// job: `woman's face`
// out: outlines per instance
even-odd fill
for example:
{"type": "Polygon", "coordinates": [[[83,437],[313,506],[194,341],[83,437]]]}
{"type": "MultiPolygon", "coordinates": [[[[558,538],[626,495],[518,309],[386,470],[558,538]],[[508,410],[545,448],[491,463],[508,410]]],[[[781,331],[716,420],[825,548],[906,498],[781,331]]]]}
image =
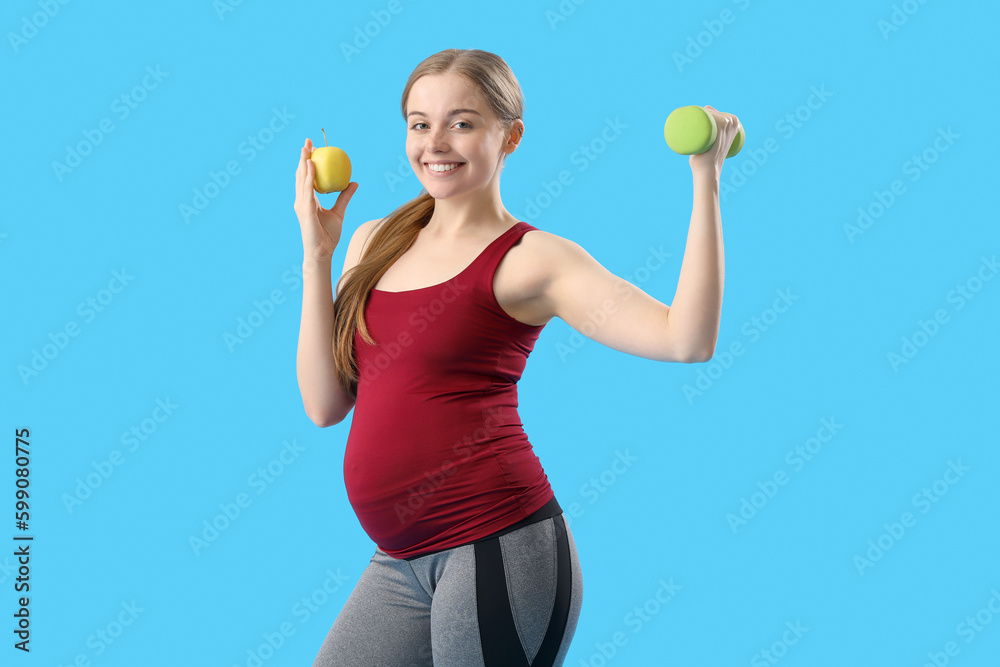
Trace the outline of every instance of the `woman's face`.
{"type": "Polygon", "coordinates": [[[411,87],[407,101],[407,131],[406,150],[410,164],[428,193],[435,199],[443,199],[486,188],[498,174],[504,146],[508,138],[500,126],[498,120],[475,87],[463,76],[452,73],[422,76],[411,87]],[[432,172],[428,163],[460,163],[457,167],[445,172],[432,172]],[[464,110],[453,114],[453,110],[464,110]]]}

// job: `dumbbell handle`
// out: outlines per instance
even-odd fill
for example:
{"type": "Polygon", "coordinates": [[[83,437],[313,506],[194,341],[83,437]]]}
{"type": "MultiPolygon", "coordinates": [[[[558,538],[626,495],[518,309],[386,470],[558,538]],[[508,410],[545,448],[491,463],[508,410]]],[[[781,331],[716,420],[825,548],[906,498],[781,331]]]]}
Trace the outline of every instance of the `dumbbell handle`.
{"type": "MultiPolygon", "coordinates": [[[[718,127],[712,114],[700,106],[692,105],[677,108],[667,117],[664,127],[664,137],[669,147],[674,151],[682,155],[700,154],[712,149],[718,135],[718,127]]],[[[731,145],[726,157],[732,157],[739,153],[745,141],[745,134],[741,124],[739,130],[731,145]]]]}

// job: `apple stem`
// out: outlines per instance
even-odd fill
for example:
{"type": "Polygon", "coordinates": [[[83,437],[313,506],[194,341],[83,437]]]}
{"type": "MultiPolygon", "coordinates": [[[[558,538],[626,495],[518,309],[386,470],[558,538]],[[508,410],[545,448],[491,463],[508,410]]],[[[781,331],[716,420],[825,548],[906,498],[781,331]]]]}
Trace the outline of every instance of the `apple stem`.
{"type": "Polygon", "coordinates": [[[325,133],[325,129],[321,128],[322,133],[323,131],[324,140],[327,146],[328,146],[328,142],[325,133]]]}

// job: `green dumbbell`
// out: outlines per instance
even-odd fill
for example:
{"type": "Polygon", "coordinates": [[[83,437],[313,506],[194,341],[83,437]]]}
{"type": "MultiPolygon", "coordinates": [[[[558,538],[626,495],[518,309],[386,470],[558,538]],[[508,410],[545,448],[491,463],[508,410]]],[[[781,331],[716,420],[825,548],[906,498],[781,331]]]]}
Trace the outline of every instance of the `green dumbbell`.
{"type": "MultiPolygon", "coordinates": [[[[669,147],[675,152],[683,155],[700,154],[709,151],[716,141],[718,130],[714,117],[701,106],[692,105],[677,108],[667,117],[664,127],[664,137],[669,147]]],[[[739,153],[744,143],[745,137],[742,124],[726,156],[732,157],[739,153]]]]}

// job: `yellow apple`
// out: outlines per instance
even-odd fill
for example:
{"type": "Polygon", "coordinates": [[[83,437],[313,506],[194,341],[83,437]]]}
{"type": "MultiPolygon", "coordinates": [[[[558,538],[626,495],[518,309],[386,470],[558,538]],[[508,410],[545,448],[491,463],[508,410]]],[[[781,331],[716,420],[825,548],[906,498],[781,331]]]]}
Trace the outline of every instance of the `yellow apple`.
{"type": "MultiPolygon", "coordinates": [[[[314,187],[317,192],[327,193],[345,190],[351,181],[351,163],[349,158],[343,150],[337,147],[327,146],[313,149],[310,158],[314,164],[315,171],[314,178],[314,187]]],[[[323,137],[326,141],[325,131],[323,137]]]]}

